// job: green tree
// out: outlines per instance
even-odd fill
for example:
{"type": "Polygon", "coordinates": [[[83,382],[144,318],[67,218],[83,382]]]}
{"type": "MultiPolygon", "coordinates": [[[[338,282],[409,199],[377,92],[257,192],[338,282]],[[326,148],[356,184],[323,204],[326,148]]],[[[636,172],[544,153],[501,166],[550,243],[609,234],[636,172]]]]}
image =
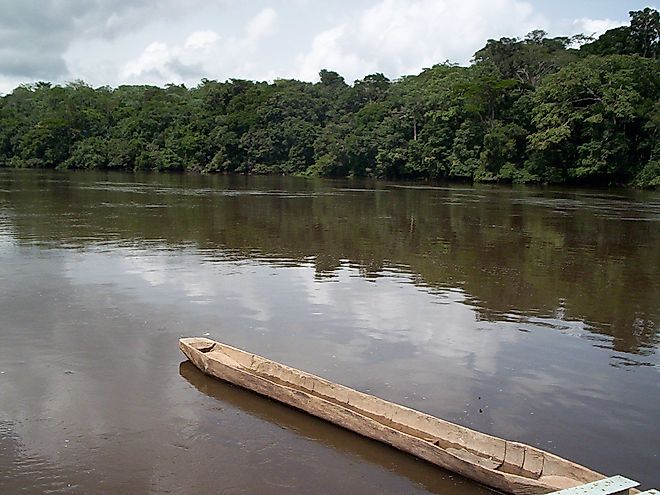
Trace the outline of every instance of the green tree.
{"type": "Polygon", "coordinates": [[[612,55],[604,57],[588,57],[572,64],[546,79],[534,96],[533,120],[537,130],[529,139],[531,171],[550,181],[593,181],[613,183],[624,183],[632,179],[650,157],[649,142],[653,137],[649,135],[649,115],[660,95],[660,81],[657,76],[659,65],[656,61],[635,56],[612,55]]]}
{"type": "Polygon", "coordinates": [[[660,14],[656,9],[646,8],[640,11],[630,11],[630,25],[610,29],[596,40],[591,43],[583,45],[579,50],[585,54],[602,56],[615,54],[626,55],[639,55],[643,57],[659,59],[660,55],[660,14]]]}

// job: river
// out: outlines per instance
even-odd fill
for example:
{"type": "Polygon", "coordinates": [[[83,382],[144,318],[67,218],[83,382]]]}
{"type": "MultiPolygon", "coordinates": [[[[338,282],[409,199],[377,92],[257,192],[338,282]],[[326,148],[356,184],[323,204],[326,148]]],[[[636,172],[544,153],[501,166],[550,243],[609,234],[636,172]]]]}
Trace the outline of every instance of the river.
{"type": "Polygon", "coordinates": [[[447,495],[487,495],[487,489],[389,448],[205,376],[186,363],[176,344],[180,336],[205,335],[358,389],[491,434],[532,444],[608,474],[623,474],[651,487],[660,485],[660,193],[638,191],[416,184],[295,178],[0,170],[0,493],[162,494],[167,493],[441,493],[447,495]]]}

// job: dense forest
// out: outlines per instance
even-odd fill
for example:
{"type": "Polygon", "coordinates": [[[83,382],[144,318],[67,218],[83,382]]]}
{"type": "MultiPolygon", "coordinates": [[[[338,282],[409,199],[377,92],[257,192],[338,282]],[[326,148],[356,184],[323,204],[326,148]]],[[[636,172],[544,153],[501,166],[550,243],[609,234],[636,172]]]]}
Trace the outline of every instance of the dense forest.
{"type": "Polygon", "coordinates": [[[144,170],[293,174],[341,177],[354,176],[406,179],[454,179],[470,181],[532,182],[660,187],[660,15],[654,8],[630,12],[630,25],[609,30],[595,40],[583,35],[549,38],[544,31],[533,31],[524,38],[489,39],[468,68],[446,62],[391,82],[382,74],[371,74],[349,85],[338,73],[322,69],[318,83],[281,79],[270,83],[232,79],[225,82],[205,80],[191,90],[182,85],[100,87],[95,89],[79,81],[60,86],[44,82],[21,86],[0,99],[0,167],[144,170]]]}

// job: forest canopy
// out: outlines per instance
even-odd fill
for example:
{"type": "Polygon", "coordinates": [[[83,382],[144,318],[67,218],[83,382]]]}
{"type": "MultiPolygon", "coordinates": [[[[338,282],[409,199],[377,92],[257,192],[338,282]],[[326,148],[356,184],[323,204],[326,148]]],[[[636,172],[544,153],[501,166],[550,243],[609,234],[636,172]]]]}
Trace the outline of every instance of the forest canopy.
{"type": "Polygon", "coordinates": [[[148,85],[92,88],[80,80],[61,86],[43,82],[20,86],[0,99],[0,167],[139,170],[296,174],[339,177],[351,176],[402,179],[453,179],[476,181],[560,183],[660,187],[660,16],[654,8],[630,12],[630,25],[609,30],[595,40],[583,35],[550,38],[540,29],[524,37],[489,40],[475,55],[469,68],[445,62],[393,81],[378,72],[348,85],[339,73],[322,69],[317,83],[280,79],[271,83],[233,79],[223,82],[205,79],[194,88],[171,84],[163,88],[148,85]]]}

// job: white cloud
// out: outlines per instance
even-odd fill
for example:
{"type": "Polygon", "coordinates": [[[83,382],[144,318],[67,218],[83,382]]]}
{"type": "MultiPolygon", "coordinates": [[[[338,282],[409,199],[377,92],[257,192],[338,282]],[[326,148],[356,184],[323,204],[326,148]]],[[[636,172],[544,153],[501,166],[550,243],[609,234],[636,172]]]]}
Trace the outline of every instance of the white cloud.
{"type": "Polygon", "coordinates": [[[261,39],[276,32],[277,19],[278,19],[277,13],[271,8],[267,8],[261,11],[248,22],[246,29],[247,40],[253,43],[257,42],[261,39]]]}
{"type": "Polygon", "coordinates": [[[157,3],[146,0],[115,0],[75,1],[45,0],[37,2],[31,1],[0,0],[0,75],[45,80],[65,76],[69,70],[63,56],[74,40],[95,38],[113,39],[156,19],[174,18],[187,15],[187,11],[193,11],[199,0],[190,0],[184,7],[174,0],[163,0],[157,3]]]}
{"type": "Polygon", "coordinates": [[[392,78],[413,73],[446,60],[466,64],[474,53],[490,38],[521,36],[536,28],[545,29],[552,36],[580,33],[598,35],[610,28],[626,23],[628,8],[611,6],[608,2],[591,9],[567,0],[562,7],[538,0],[339,0],[332,2],[301,0],[282,2],[223,0],[178,2],[174,0],[122,0],[17,2],[13,0],[0,0],[0,41],[0,93],[10,91],[20,83],[46,79],[58,84],[80,78],[94,85],[187,83],[194,86],[203,78],[221,79],[238,78],[269,80],[280,76],[315,81],[321,68],[339,71],[349,82],[375,72],[382,72],[392,78]]]}
{"type": "Polygon", "coordinates": [[[137,59],[127,63],[122,71],[122,75],[125,79],[129,79],[133,76],[139,76],[142,74],[156,71],[164,76],[167,71],[166,67],[172,57],[169,47],[165,43],[159,42],[154,42],[147,46],[137,59]]]}
{"type": "Polygon", "coordinates": [[[120,72],[122,81],[128,83],[148,82],[162,84],[172,82],[196,85],[202,77],[215,77],[219,74],[225,74],[229,77],[259,77],[259,73],[254,71],[258,64],[251,63],[261,44],[270,36],[277,32],[278,15],[271,7],[260,11],[246,23],[242,36],[223,37],[215,31],[209,29],[192,32],[181,44],[168,44],[157,40],[149,44],[138,57],[125,63],[120,72]]]}
{"type": "Polygon", "coordinates": [[[487,2],[476,0],[383,0],[317,35],[308,51],[299,55],[296,76],[307,80],[314,79],[321,68],[335,69],[350,80],[359,78],[370,72],[381,71],[393,77],[417,72],[423,68],[448,59],[461,63],[468,63],[473,53],[485,44],[486,40],[491,37],[522,35],[533,29],[546,24],[543,18],[536,16],[530,3],[518,0],[494,0],[487,2]]]}
{"type": "Polygon", "coordinates": [[[628,25],[628,21],[613,20],[608,18],[602,19],[580,18],[573,21],[573,30],[577,33],[581,33],[596,38],[608,30],[624,25],[628,25]]]}
{"type": "Polygon", "coordinates": [[[24,82],[23,78],[17,77],[7,76],[0,74],[0,96],[10,93],[14,89],[24,82]]]}
{"type": "Polygon", "coordinates": [[[205,30],[201,31],[197,31],[191,34],[186,40],[183,47],[190,49],[203,49],[207,47],[211,46],[217,42],[220,38],[219,34],[214,31],[210,30],[205,30]]]}
{"type": "Polygon", "coordinates": [[[349,26],[341,25],[320,33],[314,38],[311,49],[307,54],[298,56],[299,65],[296,76],[305,80],[315,80],[320,69],[325,68],[336,70],[354,80],[359,75],[377,71],[378,67],[375,58],[369,59],[356,52],[351,53],[350,49],[346,49],[344,46],[350,38],[349,26]]]}

